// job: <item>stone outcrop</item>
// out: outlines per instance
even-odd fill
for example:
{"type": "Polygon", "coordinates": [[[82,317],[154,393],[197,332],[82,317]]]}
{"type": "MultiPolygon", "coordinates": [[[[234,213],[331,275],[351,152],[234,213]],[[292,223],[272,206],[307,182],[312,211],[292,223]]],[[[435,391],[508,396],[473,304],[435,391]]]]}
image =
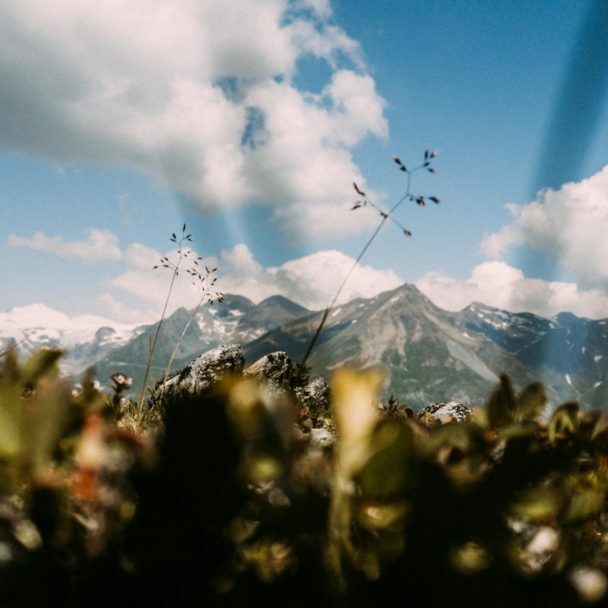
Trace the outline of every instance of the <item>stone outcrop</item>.
{"type": "Polygon", "coordinates": [[[267,382],[274,388],[287,388],[290,386],[294,372],[294,367],[292,361],[284,351],[278,351],[264,356],[259,359],[244,371],[244,376],[250,376],[267,382]]]}
{"type": "Polygon", "coordinates": [[[265,355],[246,368],[242,350],[239,345],[224,345],[211,350],[201,355],[184,368],[157,385],[151,398],[151,403],[167,401],[175,396],[185,394],[196,395],[211,388],[229,374],[253,378],[265,382],[268,398],[290,398],[297,409],[297,419],[298,435],[305,441],[309,441],[311,446],[322,448],[333,444],[334,428],[330,408],[330,393],[327,381],[321,377],[307,381],[298,379],[296,367],[285,352],[279,351],[265,355]]]}
{"type": "Polygon", "coordinates": [[[418,412],[418,417],[420,421],[426,424],[445,424],[449,422],[463,422],[471,415],[471,407],[455,401],[451,401],[446,403],[434,403],[429,405],[418,412]]]}
{"type": "Polygon", "coordinates": [[[307,408],[310,416],[314,421],[330,416],[330,397],[329,386],[327,382],[324,378],[319,377],[313,379],[303,386],[295,388],[295,394],[302,407],[307,408]]]}
{"type": "Polygon", "coordinates": [[[229,374],[238,374],[242,372],[245,364],[241,345],[224,345],[213,349],[201,355],[184,368],[157,385],[153,394],[153,400],[161,396],[168,397],[181,393],[196,394],[202,392],[210,388],[229,374]]]}
{"type": "MultiPolygon", "coordinates": [[[[276,397],[290,393],[298,410],[297,418],[301,436],[319,448],[332,445],[335,434],[333,419],[331,414],[329,385],[325,379],[319,377],[303,382],[298,379],[295,366],[285,352],[279,351],[265,355],[246,368],[242,348],[238,345],[225,345],[213,349],[201,355],[184,368],[157,385],[152,397],[152,401],[169,398],[178,394],[198,394],[211,388],[229,374],[241,375],[265,382],[270,393],[276,397]]],[[[471,407],[456,401],[452,401],[445,403],[432,403],[418,412],[418,420],[425,425],[433,425],[466,421],[471,413],[471,407]]]]}

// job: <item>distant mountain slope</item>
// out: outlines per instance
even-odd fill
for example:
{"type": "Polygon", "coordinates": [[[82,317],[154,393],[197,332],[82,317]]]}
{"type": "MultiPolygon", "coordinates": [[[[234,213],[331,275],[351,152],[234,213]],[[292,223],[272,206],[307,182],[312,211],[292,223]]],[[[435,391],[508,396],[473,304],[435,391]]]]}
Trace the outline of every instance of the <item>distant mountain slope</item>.
{"type": "MultiPolygon", "coordinates": [[[[384,366],[388,372],[386,390],[412,405],[419,406],[434,400],[457,399],[467,402],[481,401],[496,382],[501,371],[509,373],[516,384],[525,384],[533,380],[533,374],[512,355],[480,332],[468,332],[459,325],[457,315],[438,308],[413,285],[404,285],[394,290],[383,293],[369,300],[358,299],[337,308],[332,312],[309,362],[317,373],[327,373],[338,365],[347,364],[357,367],[384,366]]],[[[319,322],[321,313],[280,326],[245,346],[246,359],[253,360],[265,353],[278,348],[285,349],[296,361],[302,357],[319,322]]]]}
{"type": "MultiPolygon", "coordinates": [[[[311,313],[307,309],[281,296],[274,296],[263,301],[256,305],[250,299],[236,295],[226,295],[223,304],[201,307],[183,338],[172,367],[178,369],[203,352],[220,344],[249,342],[278,326],[311,313]]],[[[157,324],[140,327],[140,333],[131,341],[107,353],[96,365],[98,378],[107,378],[113,373],[120,371],[129,375],[134,379],[136,386],[143,378],[150,344],[156,331],[157,324]]],[[[192,314],[181,307],[163,322],[152,362],[152,376],[158,379],[163,373],[173,350],[192,314]]]]}
{"type": "Polygon", "coordinates": [[[470,331],[481,332],[517,358],[560,394],[563,399],[577,399],[593,406],[608,406],[608,319],[596,320],[580,318],[570,313],[562,313],[551,319],[547,319],[528,313],[514,313],[496,309],[478,303],[474,303],[459,313],[460,326],[470,331]]]}
{"type": "MultiPolygon", "coordinates": [[[[608,407],[608,319],[595,321],[563,312],[550,320],[530,313],[513,313],[476,303],[455,314],[437,307],[414,286],[407,284],[369,299],[356,299],[333,310],[309,362],[315,373],[328,374],[337,366],[347,364],[362,368],[379,365],[387,370],[385,391],[416,407],[432,401],[457,399],[466,402],[481,402],[503,371],[520,387],[535,379],[543,380],[554,402],[575,399],[586,405],[608,407]]],[[[150,344],[158,324],[137,327],[113,323],[100,317],[84,316],[71,318],[39,304],[0,314],[0,349],[16,342],[22,355],[42,346],[66,348],[67,356],[63,364],[65,373],[77,375],[90,365],[96,365],[98,378],[105,385],[113,372],[121,371],[133,377],[136,385],[143,377],[150,344]]],[[[323,312],[313,312],[282,296],[273,296],[257,304],[242,296],[228,294],[223,304],[202,307],[185,335],[173,365],[177,369],[205,351],[220,344],[239,343],[244,346],[246,360],[250,363],[271,351],[285,350],[295,362],[301,360],[323,312]]],[[[182,308],[166,319],[163,325],[152,366],[153,377],[159,378],[192,313],[182,308]]]]}
{"type": "Polygon", "coordinates": [[[0,351],[15,344],[20,356],[26,356],[38,348],[62,348],[66,350],[66,355],[62,361],[62,369],[69,374],[78,372],[100,359],[109,351],[132,340],[137,332],[135,326],[114,322],[98,316],[86,315],[71,317],[41,304],[35,304],[23,307],[15,307],[4,313],[0,313],[0,351]]]}

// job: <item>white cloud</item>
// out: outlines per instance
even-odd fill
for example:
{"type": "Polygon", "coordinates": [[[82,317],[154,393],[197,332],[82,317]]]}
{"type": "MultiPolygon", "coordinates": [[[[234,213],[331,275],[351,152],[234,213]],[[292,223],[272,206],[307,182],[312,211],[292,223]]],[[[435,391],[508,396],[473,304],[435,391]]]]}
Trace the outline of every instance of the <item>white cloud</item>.
{"type": "MultiPolygon", "coordinates": [[[[161,254],[155,250],[139,244],[133,244],[125,255],[126,269],[111,281],[113,287],[118,288],[112,295],[116,299],[113,304],[107,297],[105,303],[115,307],[120,301],[119,296],[120,292],[133,296],[139,302],[143,316],[155,318],[159,318],[171,284],[172,270],[161,267],[153,268],[159,265],[161,254]]],[[[174,283],[168,309],[171,313],[182,305],[191,308],[195,306],[199,292],[184,273],[174,283]]],[[[175,250],[164,253],[173,261],[177,260],[177,254],[175,250]]]]}
{"type": "MultiPolygon", "coordinates": [[[[0,22],[0,106],[0,148],[41,155],[64,162],[91,162],[135,168],[180,192],[193,203],[208,211],[255,202],[273,206],[278,220],[292,230],[318,236],[330,236],[319,217],[335,217],[352,198],[349,186],[353,179],[365,183],[352,157],[352,148],[367,135],[385,137],[384,101],[376,91],[373,79],[366,74],[358,43],[331,22],[331,3],[327,0],[234,0],[225,3],[214,0],[142,0],[70,1],[4,0],[0,22]],[[300,57],[310,54],[329,62],[333,75],[320,95],[298,90],[292,83],[300,57]]],[[[365,224],[356,214],[334,226],[334,235],[358,231],[365,224]]]]}
{"type": "MultiPolygon", "coordinates": [[[[376,95],[372,78],[348,71],[339,71],[334,74],[331,82],[319,96],[303,95],[289,84],[270,81],[251,91],[248,101],[265,115],[265,134],[269,144],[252,149],[246,171],[257,200],[283,202],[274,212],[280,221],[296,234],[300,231],[322,237],[329,237],[356,232],[368,225],[363,216],[346,213],[353,198],[352,181],[356,180],[365,188],[365,180],[353,162],[349,147],[357,142],[368,132],[383,136],[387,134],[387,126],[382,114],[384,102],[376,95]]],[[[377,199],[378,195],[370,191],[371,196],[377,199]]]]}
{"type": "Polygon", "coordinates": [[[329,18],[332,14],[332,10],[330,0],[299,0],[295,4],[305,8],[310,8],[316,12],[320,18],[325,19],[329,18]]]}
{"type": "MultiPolygon", "coordinates": [[[[333,297],[337,288],[354,262],[353,258],[338,251],[323,251],[287,262],[279,266],[266,268],[257,262],[246,245],[240,244],[229,250],[222,252],[219,259],[208,258],[203,262],[210,266],[219,266],[217,289],[226,293],[241,294],[257,302],[272,295],[280,294],[312,309],[323,309],[333,297]]],[[[103,294],[100,300],[104,314],[131,322],[135,319],[153,319],[159,317],[171,282],[171,273],[163,269],[152,270],[161,254],[140,245],[133,245],[124,257],[128,267],[112,281],[114,291],[103,294]],[[139,309],[125,306],[121,298],[123,294],[140,302],[139,309]]],[[[378,293],[397,287],[404,282],[393,272],[360,265],[353,273],[342,294],[339,303],[358,297],[372,297],[378,293]]],[[[187,275],[182,274],[174,286],[168,309],[169,313],[181,306],[192,309],[200,296],[200,288],[192,285],[187,275]]],[[[176,251],[166,253],[175,260],[176,251]]]]}
{"type": "MultiPolygon", "coordinates": [[[[338,287],[352,266],[354,261],[350,256],[336,250],[322,251],[287,262],[277,267],[264,268],[255,261],[247,247],[242,244],[227,252],[223,252],[220,259],[220,267],[222,271],[221,287],[225,292],[239,293],[257,301],[275,294],[281,294],[311,309],[322,309],[331,301],[338,287]]],[[[343,303],[357,297],[369,298],[379,293],[396,287],[402,284],[403,280],[390,270],[379,270],[369,266],[359,265],[352,274],[343,291],[338,303],[343,303]]]]}
{"type": "MultiPolygon", "coordinates": [[[[481,249],[484,254],[490,258],[495,259],[499,259],[504,257],[510,248],[523,243],[523,236],[519,230],[512,224],[506,224],[500,228],[497,232],[484,236],[481,242],[481,249]]],[[[521,208],[514,204],[510,203],[504,206],[515,219],[518,216],[521,208]]]]}
{"type": "Polygon", "coordinates": [[[249,276],[253,277],[257,277],[264,273],[264,268],[256,261],[248,247],[244,244],[238,244],[230,250],[222,252],[222,262],[225,263],[231,276],[240,278],[249,276]]]}
{"type": "Polygon", "coordinates": [[[566,269],[574,273],[585,287],[606,289],[608,285],[608,218],[608,165],[593,176],[578,183],[567,183],[558,190],[545,190],[540,192],[536,200],[523,206],[507,205],[513,220],[499,231],[485,238],[481,245],[484,252],[491,257],[501,258],[511,246],[523,245],[549,253],[566,269]]]}
{"type": "Polygon", "coordinates": [[[570,311],[580,316],[594,318],[608,318],[608,297],[603,291],[595,289],[582,289],[573,282],[547,281],[525,277],[522,271],[501,261],[487,261],[475,267],[467,279],[461,280],[436,272],[428,273],[416,281],[416,286],[441,308],[454,311],[460,310],[474,301],[515,312],[531,312],[547,317],[566,311],[570,311]]]}
{"type": "Polygon", "coordinates": [[[132,243],[127,249],[124,255],[128,267],[135,270],[148,270],[152,268],[154,264],[157,264],[160,257],[160,254],[154,249],[138,243],[132,243]]]}
{"type": "Polygon", "coordinates": [[[109,292],[104,292],[98,298],[98,302],[100,307],[109,318],[118,320],[122,322],[137,325],[157,322],[160,315],[158,310],[146,309],[129,307],[122,301],[109,292]]]}
{"type": "Polygon", "coordinates": [[[87,236],[84,240],[68,241],[59,236],[48,236],[41,232],[37,232],[31,237],[27,237],[15,235],[8,235],[7,244],[13,247],[25,247],[31,249],[55,254],[65,258],[76,260],[89,264],[100,262],[117,261],[123,257],[118,244],[118,236],[107,230],[91,229],[87,232],[87,236]]]}

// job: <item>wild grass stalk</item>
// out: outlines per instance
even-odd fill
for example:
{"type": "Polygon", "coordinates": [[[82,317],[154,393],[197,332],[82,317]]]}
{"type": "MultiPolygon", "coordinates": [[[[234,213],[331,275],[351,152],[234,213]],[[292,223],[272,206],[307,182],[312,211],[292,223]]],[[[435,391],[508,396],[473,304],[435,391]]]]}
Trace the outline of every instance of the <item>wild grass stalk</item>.
{"type": "Polygon", "coordinates": [[[170,270],[172,274],[160,319],[158,323],[153,337],[150,343],[145,372],[137,407],[140,426],[143,419],[145,397],[154,355],[176,280],[181,272],[189,275],[192,285],[200,287],[200,297],[172,350],[162,377],[163,381],[170,374],[171,368],[180,346],[201,307],[205,303],[223,302],[225,295],[215,289],[217,268],[210,268],[202,264],[203,258],[196,255],[195,251],[184,245],[192,242],[192,235],[187,233],[185,223],[179,238],[174,232],[169,240],[177,245],[177,260],[173,261],[167,256],[163,256],[158,264],[154,266],[154,270],[162,268],[170,270]]]}
{"type": "Polygon", "coordinates": [[[186,234],[186,224],[184,224],[179,239],[174,232],[169,240],[178,245],[178,258],[176,262],[172,262],[166,255],[162,257],[159,264],[154,266],[155,270],[159,268],[165,268],[172,271],[171,281],[169,287],[164,303],[160,319],[158,323],[151,343],[149,349],[144,376],[138,401],[138,417],[140,421],[143,415],[143,408],[146,395],[147,384],[149,379],[151,367],[159,336],[166,314],[176,280],[179,275],[180,268],[183,261],[191,256],[192,250],[183,248],[184,242],[192,242],[192,234],[186,234]]]}
{"type": "Polygon", "coordinates": [[[365,207],[369,207],[375,210],[381,218],[378,225],[366,242],[338,287],[332,299],[324,310],[321,320],[310,342],[302,360],[299,365],[304,368],[310,356],[330,314],[351,276],[387,221],[389,221],[398,227],[406,237],[412,237],[412,232],[406,228],[397,220],[393,216],[405,201],[413,202],[422,207],[426,205],[427,200],[439,205],[440,200],[435,196],[428,196],[411,193],[412,182],[412,174],[424,170],[430,173],[437,172],[432,165],[433,160],[439,154],[434,151],[425,150],[423,162],[412,169],[408,169],[397,156],[393,156],[393,160],[400,171],[406,174],[406,189],[403,195],[388,211],[384,211],[378,204],[372,202],[362,190],[353,182],[356,193],[362,198],[354,203],[351,210],[355,210],[365,207]]]}
{"type": "Polygon", "coordinates": [[[185,270],[196,280],[192,281],[192,285],[199,283],[201,294],[197,304],[193,310],[177,341],[172,351],[164,373],[164,378],[167,378],[171,371],[172,364],[179,348],[189,328],[196,317],[202,305],[206,302],[212,305],[216,302],[224,302],[224,294],[214,290],[214,286],[218,278],[214,274],[217,270],[217,268],[210,269],[205,265],[205,272],[200,272],[198,268],[200,257],[192,261],[197,267],[185,270]]]}

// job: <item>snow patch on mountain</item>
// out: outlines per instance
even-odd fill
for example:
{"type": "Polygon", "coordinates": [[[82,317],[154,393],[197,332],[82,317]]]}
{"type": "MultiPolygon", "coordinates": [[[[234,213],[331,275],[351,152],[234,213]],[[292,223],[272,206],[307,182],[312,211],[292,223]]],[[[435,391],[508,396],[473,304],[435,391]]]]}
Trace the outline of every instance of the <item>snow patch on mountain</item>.
{"type": "Polygon", "coordinates": [[[105,327],[113,329],[116,336],[130,337],[135,326],[116,322],[99,316],[91,315],[68,316],[67,314],[54,310],[43,304],[34,304],[26,306],[11,308],[8,312],[0,313],[0,337],[19,339],[24,338],[52,342],[61,339],[63,346],[69,346],[85,341],[93,339],[100,328],[105,327]]]}
{"type": "Polygon", "coordinates": [[[62,371],[69,374],[79,373],[97,361],[109,350],[132,339],[137,334],[136,326],[117,322],[95,315],[85,315],[71,316],[53,309],[43,304],[34,304],[26,306],[12,308],[8,311],[0,314],[0,350],[15,345],[20,356],[26,356],[38,348],[58,348],[66,350],[66,355],[61,362],[62,371]]]}

